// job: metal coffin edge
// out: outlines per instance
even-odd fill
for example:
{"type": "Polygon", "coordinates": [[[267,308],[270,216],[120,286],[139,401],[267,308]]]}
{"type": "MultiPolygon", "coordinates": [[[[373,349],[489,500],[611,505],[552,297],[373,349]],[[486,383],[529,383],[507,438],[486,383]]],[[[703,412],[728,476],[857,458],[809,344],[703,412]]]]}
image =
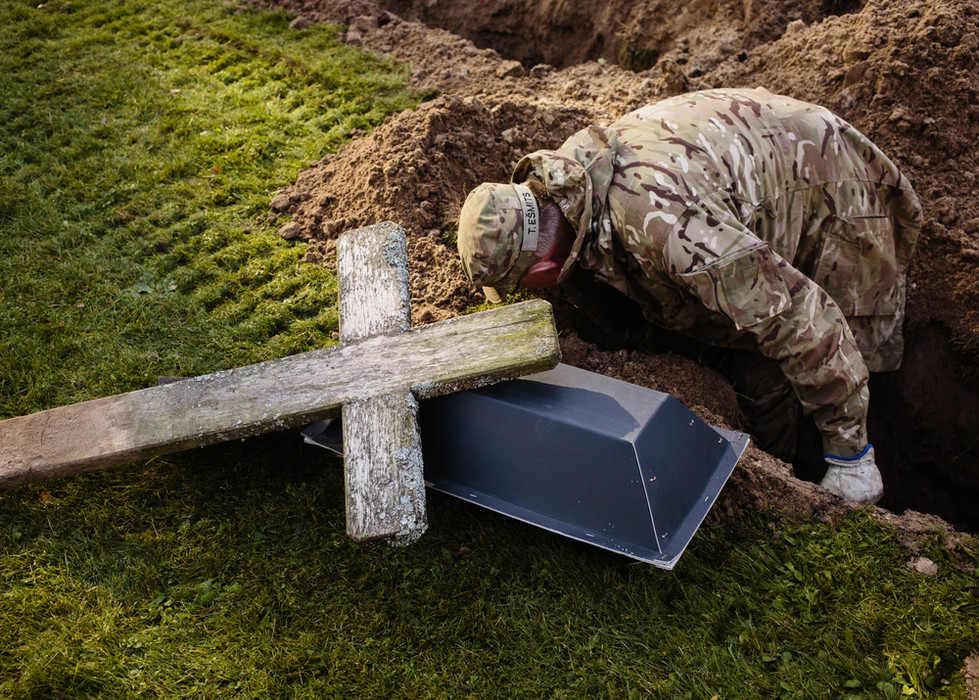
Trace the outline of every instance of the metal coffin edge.
{"type": "Polygon", "coordinates": [[[426,483],[437,490],[556,533],[667,569],[673,568],[712,506],[748,444],[748,435],[708,425],[672,396],[561,363],[555,369],[479,389],[422,401],[420,415],[426,483]]]}

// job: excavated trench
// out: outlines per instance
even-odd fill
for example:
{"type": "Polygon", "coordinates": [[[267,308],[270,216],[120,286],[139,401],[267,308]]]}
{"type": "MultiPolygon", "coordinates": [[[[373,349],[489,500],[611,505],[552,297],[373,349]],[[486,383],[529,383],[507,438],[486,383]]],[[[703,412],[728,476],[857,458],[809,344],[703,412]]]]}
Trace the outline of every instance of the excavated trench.
{"type": "Polygon", "coordinates": [[[542,63],[561,69],[588,61],[608,61],[637,72],[652,68],[662,56],[671,55],[678,64],[690,66],[686,73],[695,78],[720,59],[778,38],[792,21],[817,22],[827,15],[851,12],[861,8],[863,0],[695,0],[691,2],[615,0],[600,3],[559,0],[538,3],[507,0],[492,0],[480,3],[463,2],[443,3],[428,0],[381,0],[382,7],[400,16],[446,30],[473,42],[477,47],[494,49],[505,58],[520,61],[527,69],[542,63]]]}
{"type": "MultiPolygon", "coordinates": [[[[773,0],[696,0],[692,2],[615,0],[606,3],[488,1],[479,3],[440,3],[429,0],[385,0],[384,7],[400,16],[445,29],[530,68],[540,63],[562,68],[598,58],[637,72],[650,69],[662,59],[674,62],[689,80],[703,76],[731,55],[742,62],[750,49],[778,40],[790,23],[818,24],[829,16],[861,11],[864,2],[824,0],[814,2],[773,0]]],[[[976,361],[954,348],[949,330],[937,322],[917,324],[910,318],[906,361],[900,371],[872,378],[871,434],[888,487],[884,506],[899,513],[909,508],[942,516],[960,528],[979,530],[979,404],[979,373],[976,361]]],[[[799,463],[796,474],[814,479],[820,476],[799,463]]]]}
{"type": "Polygon", "coordinates": [[[909,508],[939,515],[962,528],[976,533],[979,527],[979,370],[975,361],[960,353],[951,342],[949,331],[936,322],[925,326],[908,328],[908,340],[903,365],[897,372],[872,376],[869,430],[881,465],[886,467],[888,490],[884,506],[896,512],[909,508]]]}
{"type": "MultiPolygon", "coordinates": [[[[646,101],[692,89],[725,86],[759,86],[827,106],[873,138],[909,177],[921,199],[926,220],[910,271],[905,362],[899,371],[872,377],[870,430],[886,485],[885,507],[899,514],[908,509],[939,515],[961,530],[979,531],[979,281],[979,203],[973,195],[979,171],[979,13],[969,0],[938,0],[925,6],[913,0],[634,0],[575,2],[568,0],[461,0],[449,4],[428,0],[381,0],[375,15],[366,16],[362,0],[343,16],[332,2],[277,0],[279,5],[321,9],[321,17],[357,24],[356,42],[415,62],[415,76],[429,77],[446,96],[390,120],[368,138],[309,170],[295,185],[289,212],[311,240],[320,242],[308,256],[326,261],[339,230],[388,218],[400,221],[409,232],[417,323],[456,314],[479,299],[458,272],[454,250],[439,248],[437,232],[451,229],[466,191],[482,180],[506,178],[513,161],[532,149],[553,147],[596,115],[620,114],[646,101]],[[401,19],[447,30],[528,68],[544,63],[568,70],[482,70],[466,47],[414,41],[401,19]]],[[[613,338],[580,332],[581,338],[605,349],[617,347],[613,338]]],[[[822,475],[795,464],[797,476],[815,481],[822,475]]],[[[577,323],[564,316],[564,331],[577,323]]]]}

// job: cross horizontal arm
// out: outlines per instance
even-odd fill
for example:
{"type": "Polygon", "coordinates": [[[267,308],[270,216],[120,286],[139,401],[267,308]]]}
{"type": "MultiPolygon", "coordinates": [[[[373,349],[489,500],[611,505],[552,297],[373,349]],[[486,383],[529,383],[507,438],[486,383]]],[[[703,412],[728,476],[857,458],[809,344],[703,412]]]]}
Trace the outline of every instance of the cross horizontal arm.
{"type": "Polygon", "coordinates": [[[360,401],[404,387],[421,399],[490,384],[497,381],[553,368],[561,358],[549,303],[534,299],[412,329],[367,337],[329,348],[0,421],[0,488],[118,465],[163,454],[294,427],[339,414],[343,403],[360,401]]]}

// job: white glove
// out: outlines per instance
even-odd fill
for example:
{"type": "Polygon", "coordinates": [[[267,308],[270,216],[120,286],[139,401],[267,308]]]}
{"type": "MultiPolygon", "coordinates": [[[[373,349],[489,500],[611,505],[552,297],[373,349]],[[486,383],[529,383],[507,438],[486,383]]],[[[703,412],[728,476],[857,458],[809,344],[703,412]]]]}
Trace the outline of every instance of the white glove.
{"type": "Polygon", "coordinates": [[[864,452],[854,458],[843,458],[832,455],[823,455],[829,467],[820,485],[824,488],[848,501],[861,504],[873,505],[879,501],[883,494],[883,485],[880,473],[875,463],[873,445],[868,445],[864,452]]]}

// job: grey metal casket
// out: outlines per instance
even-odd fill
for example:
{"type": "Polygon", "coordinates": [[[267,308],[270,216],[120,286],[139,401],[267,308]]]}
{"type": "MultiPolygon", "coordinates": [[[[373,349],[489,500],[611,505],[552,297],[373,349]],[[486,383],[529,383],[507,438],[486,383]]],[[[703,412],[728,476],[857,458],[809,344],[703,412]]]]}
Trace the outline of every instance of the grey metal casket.
{"type": "Polygon", "coordinates": [[[748,443],[747,435],[710,426],[672,396],[562,364],[554,370],[421,402],[420,415],[426,482],[435,489],[557,533],[671,570],[675,565],[725,484],[748,443]]]}

